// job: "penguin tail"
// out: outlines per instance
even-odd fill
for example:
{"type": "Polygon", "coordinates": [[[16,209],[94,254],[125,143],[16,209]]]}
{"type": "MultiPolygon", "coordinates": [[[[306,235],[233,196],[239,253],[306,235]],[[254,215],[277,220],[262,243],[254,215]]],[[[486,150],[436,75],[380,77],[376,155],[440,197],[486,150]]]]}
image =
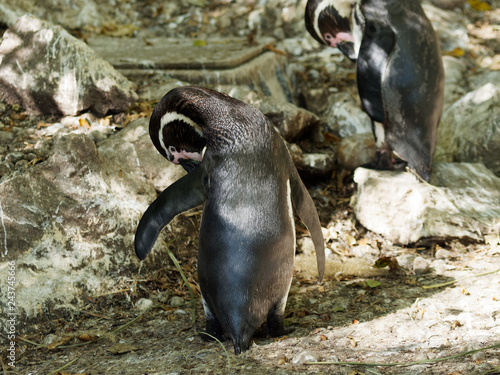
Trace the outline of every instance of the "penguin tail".
{"type": "Polygon", "coordinates": [[[250,338],[244,339],[246,338],[240,338],[242,339],[237,339],[233,340],[234,350],[235,355],[238,355],[248,350],[250,345],[250,338]]]}

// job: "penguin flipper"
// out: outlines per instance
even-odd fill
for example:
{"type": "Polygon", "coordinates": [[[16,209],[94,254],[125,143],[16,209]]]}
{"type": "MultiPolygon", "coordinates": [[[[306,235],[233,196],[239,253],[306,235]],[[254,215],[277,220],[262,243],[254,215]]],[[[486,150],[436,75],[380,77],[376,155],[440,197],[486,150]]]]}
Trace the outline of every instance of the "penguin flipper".
{"type": "Polygon", "coordinates": [[[385,26],[367,19],[357,61],[357,76],[358,90],[363,107],[373,121],[385,123],[385,112],[383,104],[382,91],[382,76],[391,53],[394,48],[396,40],[396,36],[389,26],[385,26]]]}
{"type": "Polygon", "coordinates": [[[317,210],[311,197],[296,170],[294,170],[290,178],[291,194],[293,205],[298,215],[309,231],[315,247],[319,277],[320,281],[323,279],[325,266],[325,261],[324,240],[317,210]]]}
{"type": "Polygon", "coordinates": [[[135,236],[135,250],[137,257],[141,260],[145,259],[151,250],[161,230],[178,214],[195,207],[205,202],[207,198],[207,191],[206,174],[203,167],[199,167],[192,172],[189,173],[166,188],[148,208],[140,220],[135,236]]]}

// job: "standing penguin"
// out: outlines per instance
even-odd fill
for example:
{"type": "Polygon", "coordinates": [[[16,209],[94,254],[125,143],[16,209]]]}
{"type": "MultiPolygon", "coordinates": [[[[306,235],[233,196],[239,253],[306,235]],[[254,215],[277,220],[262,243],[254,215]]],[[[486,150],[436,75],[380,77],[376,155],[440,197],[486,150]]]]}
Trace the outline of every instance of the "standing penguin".
{"type": "Polygon", "coordinates": [[[183,165],[190,173],[169,186],[149,207],[139,223],[135,238],[135,251],[140,260],[144,259],[152,248],[161,229],[169,223],[175,215],[206,202],[202,216],[199,239],[198,260],[198,276],[206,320],[206,332],[222,341],[224,332],[231,337],[236,355],[248,349],[253,334],[266,318],[268,331],[271,336],[283,335],[285,331],[283,314],[292,278],[295,248],[294,208],[310,232],[315,246],[320,280],[324,272],[324,243],[320,223],[313,201],[301,180],[283,141],[269,121],[260,111],[240,101],[215,91],[197,87],[180,87],[172,90],[164,96],[155,108],[150,121],[150,136],[158,151],[170,161],[183,165]]]}
{"type": "Polygon", "coordinates": [[[409,167],[425,180],[429,182],[432,159],[436,145],[437,127],[442,113],[444,89],[444,72],[438,39],[419,2],[406,0],[309,0],[306,7],[305,22],[308,32],[320,43],[339,48],[351,61],[357,61],[357,85],[363,108],[370,116],[377,147],[382,150],[377,156],[376,167],[384,169],[392,166],[392,151],[408,163],[409,167]]]}

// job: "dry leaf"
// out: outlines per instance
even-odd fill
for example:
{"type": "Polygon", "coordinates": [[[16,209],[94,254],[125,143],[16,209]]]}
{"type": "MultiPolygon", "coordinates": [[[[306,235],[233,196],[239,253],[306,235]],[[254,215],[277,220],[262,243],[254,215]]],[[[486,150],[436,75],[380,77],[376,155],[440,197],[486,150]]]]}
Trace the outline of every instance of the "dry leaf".
{"type": "Polygon", "coordinates": [[[58,341],[50,344],[46,347],[50,350],[54,349],[67,343],[72,340],[73,337],[71,336],[65,336],[58,341]]]}
{"type": "Polygon", "coordinates": [[[282,365],[289,362],[289,359],[285,356],[284,356],[278,361],[278,365],[282,365]]]}
{"type": "Polygon", "coordinates": [[[107,349],[110,353],[115,354],[124,354],[132,351],[141,350],[141,348],[133,345],[118,343],[107,349]]]}
{"type": "Polygon", "coordinates": [[[444,52],[444,55],[455,57],[461,57],[465,55],[465,51],[462,49],[458,47],[457,47],[453,49],[454,50],[444,52]]]}
{"type": "Polygon", "coordinates": [[[90,341],[91,341],[95,340],[96,336],[85,333],[86,334],[82,334],[77,337],[80,340],[85,342],[90,341]]]}
{"type": "Polygon", "coordinates": [[[469,3],[472,8],[476,10],[482,11],[486,11],[491,10],[491,7],[487,2],[479,0],[468,0],[469,3]]]}

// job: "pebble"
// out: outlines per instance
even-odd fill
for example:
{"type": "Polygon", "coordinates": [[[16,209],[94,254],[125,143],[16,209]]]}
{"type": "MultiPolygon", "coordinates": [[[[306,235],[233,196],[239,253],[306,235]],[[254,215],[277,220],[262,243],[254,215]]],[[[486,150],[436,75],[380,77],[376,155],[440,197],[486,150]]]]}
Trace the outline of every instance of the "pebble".
{"type": "Polygon", "coordinates": [[[1,162],[0,165],[0,176],[4,176],[8,174],[12,171],[14,167],[12,164],[13,163],[5,162],[1,162]]]}
{"type": "Polygon", "coordinates": [[[450,256],[450,251],[443,249],[442,250],[441,248],[436,251],[435,256],[438,259],[448,259],[450,256]]]}
{"type": "Polygon", "coordinates": [[[306,362],[318,362],[319,358],[317,354],[309,351],[303,351],[294,356],[293,360],[292,358],[292,363],[297,364],[302,364],[306,362]]]}
{"type": "Polygon", "coordinates": [[[169,305],[174,306],[179,306],[184,304],[185,302],[183,298],[178,296],[172,296],[169,301],[169,305]]]}
{"type": "Polygon", "coordinates": [[[416,276],[417,275],[421,275],[427,273],[429,270],[430,266],[427,260],[426,260],[422,257],[419,256],[414,259],[413,264],[413,270],[416,276]]]}
{"type": "Polygon", "coordinates": [[[7,143],[11,141],[13,137],[13,134],[10,132],[4,131],[0,131],[0,143],[7,143]]]}
{"type": "Polygon", "coordinates": [[[22,152],[16,151],[14,152],[12,152],[6,155],[5,160],[14,164],[16,164],[16,163],[24,158],[24,154],[22,152]]]}
{"type": "Polygon", "coordinates": [[[151,307],[153,305],[153,301],[149,299],[144,298],[140,298],[136,303],[136,308],[141,311],[144,311],[151,307]]]}

